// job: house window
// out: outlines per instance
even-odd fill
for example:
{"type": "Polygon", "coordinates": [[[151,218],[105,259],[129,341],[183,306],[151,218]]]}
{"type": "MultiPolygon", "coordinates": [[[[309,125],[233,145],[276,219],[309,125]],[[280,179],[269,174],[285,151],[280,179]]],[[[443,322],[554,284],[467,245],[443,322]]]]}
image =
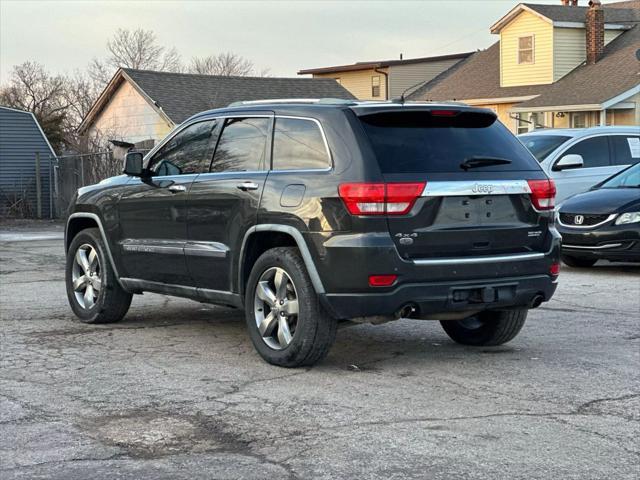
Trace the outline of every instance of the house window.
{"type": "Polygon", "coordinates": [[[535,59],[534,56],[534,35],[518,37],[518,64],[533,64],[535,59]]]}
{"type": "Polygon", "coordinates": [[[587,126],[587,113],[585,112],[577,112],[571,114],[571,127],[574,128],[586,128],[587,126]]]}
{"type": "Polygon", "coordinates": [[[540,112],[536,112],[532,113],[522,113],[518,115],[517,120],[517,134],[527,133],[527,132],[536,130],[538,128],[544,128],[544,113],[540,112]]]}
{"type": "Polygon", "coordinates": [[[371,79],[371,96],[374,97],[380,97],[380,76],[372,76],[371,79]]]}

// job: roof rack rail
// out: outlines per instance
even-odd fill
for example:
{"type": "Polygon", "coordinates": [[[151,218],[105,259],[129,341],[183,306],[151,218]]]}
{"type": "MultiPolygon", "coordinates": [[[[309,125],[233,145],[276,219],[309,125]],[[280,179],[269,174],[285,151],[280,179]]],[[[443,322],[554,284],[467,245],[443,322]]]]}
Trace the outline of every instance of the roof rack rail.
{"type": "Polygon", "coordinates": [[[350,100],[334,98],[278,98],[276,99],[263,99],[259,100],[237,101],[227,105],[230,107],[249,105],[274,104],[272,103],[285,104],[327,104],[331,105],[352,104],[356,102],[354,100],[350,100]]]}

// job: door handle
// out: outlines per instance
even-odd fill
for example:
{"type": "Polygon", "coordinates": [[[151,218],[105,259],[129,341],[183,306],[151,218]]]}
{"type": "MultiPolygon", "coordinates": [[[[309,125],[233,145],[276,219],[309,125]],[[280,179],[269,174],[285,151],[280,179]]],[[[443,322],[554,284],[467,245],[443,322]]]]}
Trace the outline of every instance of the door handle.
{"type": "Polygon", "coordinates": [[[256,190],[259,188],[259,184],[250,181],[246,181],[237,185],[237,188],[243,191],[256,190]]]}
{"type": "Polygon", "coordinates": [[[173,193],[177,193],[186,192],[186,186],[182,185],[172,185],[168,187],[168,190],[173,193]]]}

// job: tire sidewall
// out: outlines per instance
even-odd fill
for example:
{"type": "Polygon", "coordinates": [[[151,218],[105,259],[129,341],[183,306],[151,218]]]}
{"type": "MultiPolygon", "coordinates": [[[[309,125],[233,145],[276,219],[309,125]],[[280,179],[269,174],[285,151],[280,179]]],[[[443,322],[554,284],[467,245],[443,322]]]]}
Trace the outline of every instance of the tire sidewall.
{"type": "Polygon", "coordinates": [[[312,347],[317,327],[313,321],[317,311],[317,297],[306,271],[301,269],[292,257],[292,253],[283,249],[273,249],[262,255],[256,262],[249,277],[247,284],[245,299],[245,317],[251,340],[259,354],[267,361],[276,365],[287,366],[297,358],[305,357],[312,347]],[[254,311],[254,298],[258,280],[265,271],[273,267],[279,267],[284,269],[291,279],[295,287],[299,307],[298,322],[291,343],[282,350],[276,350],[268,346],[263,340],[256,323],[254,311]]]}
{"type": "Polygon", "coordinates": [[[110,266],[106,257],[101,239],[96,234],[95,230],[89,229],[81,232],[74,237],[68,250],[67,255],[65,269],[65,281],[68,300],[71,307],[76,316],[84,323],[93,323],[104,308],[105,299],[109,286],[109,280],[110,266]],[[83,308],[77,301],[73,288],[72,271],[76,253],[79,247],[85,244],[89,244],[96,250],[100,264],[100,271],[102,287],[100,291],[93,307],[89,309],[83,308]]]}

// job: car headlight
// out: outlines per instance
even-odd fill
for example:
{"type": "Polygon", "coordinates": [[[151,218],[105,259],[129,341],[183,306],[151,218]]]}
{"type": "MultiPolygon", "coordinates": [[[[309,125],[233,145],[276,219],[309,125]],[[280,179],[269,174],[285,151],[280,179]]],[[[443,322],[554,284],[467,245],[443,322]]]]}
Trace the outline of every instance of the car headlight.
{"type": "Polygon", "coordinates": [[[628,212],[621,215],[616,219],[615,224],[618,225],[625,224],[636,223],[640,222],[640,211],[638,212],[628,212]]]}

